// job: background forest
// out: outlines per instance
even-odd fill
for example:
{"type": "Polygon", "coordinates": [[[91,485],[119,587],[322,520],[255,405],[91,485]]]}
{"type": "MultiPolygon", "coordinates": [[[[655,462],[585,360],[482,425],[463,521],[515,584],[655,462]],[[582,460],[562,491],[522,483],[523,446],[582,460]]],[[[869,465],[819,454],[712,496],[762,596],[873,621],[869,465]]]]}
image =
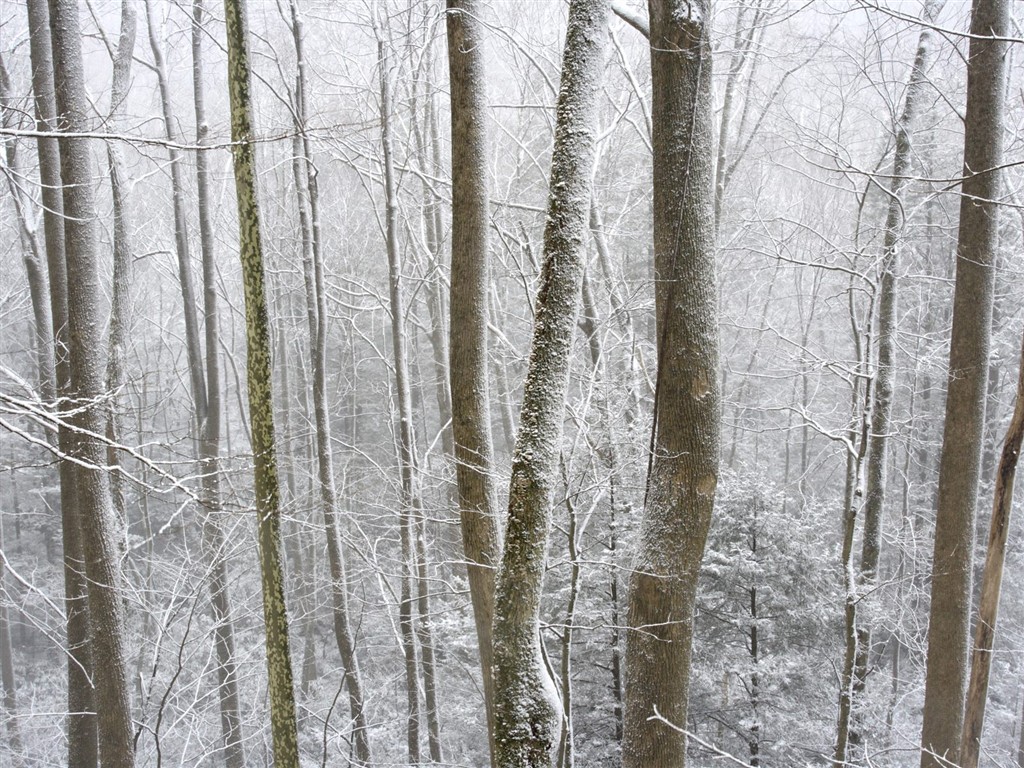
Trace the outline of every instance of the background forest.
{"type": "MultiPolygon", "coordinates": [[[[720,324],[721,470],[697,597],[687,722],[689,765],[829,765],[835,754],[842,688],[853,688],[850,763],[900,767],[919,761],[932,561],[956,258],[971,4],[962,0],[716,0],[711,11],[714,215],[720,324]],[[863,567],[871,422],[886,284],[896,294],[876,567],[863,567]],[[857,685],[844,673],[851,588],[861,641],[857,685]],[[892,200],[898,201],[902,241],[893,275],[886,242],[892,200]],[[905,168],[895,170],[911,83],[916,98],[905,168]],[[927,51],[919,81],[911,76],[920,47],[927,51]]],[[[281,531],[301,765],[438,763],[462,767],[489,764],[487,718],[459,514],[449,372],[452,149],[444,4],[433,0],[250,0],[247,13],[282,514],[281,531]]],[[[83,0],[79,6],[91,153],[101,295],[94,362],[104,376],[108,472],[119,520],[126,659],[136,765],[271,765],[271,733],[246,370],[246,329],[233,172],[224,8],[173,0],[83,0]],[[233,715],[225,719],[225,675],[234,691],[233,715]],[[234,672],[224,671],[228,623],[234,672]]],[[[555,754],[559,765],[621,765],[626,598],[646,489],[658,357],[653,252],[651,61],[640,2],[621,0],[612,16],[599,102],[580,319],[573,345],[541,605],[542,646],[568,725],[555,754]]],[[[0,186],[0,641],[0,766],[67,765],[68,649],[56,426],[48,417],[54,354],[46,272],[45,195],[37,146],[29,17],[22,2],[0,2],[3,176],[0,186]]],[[[490,186],[487,369],[499,510],[505,510],[542,267],[546,204],[568,4],[551,0],[487,0],[477,6],[486,72],[487,176],[490,186]]],[[[1024,71],[1020,3],[1012,3],[995,285],[974,563],[979,584],[997,465],[1014,404],[1024,311],[1024,71]]],[[[1024,625],[1022,531],[1011,525],[980,764],[1024,765],[1024,625]]]]}

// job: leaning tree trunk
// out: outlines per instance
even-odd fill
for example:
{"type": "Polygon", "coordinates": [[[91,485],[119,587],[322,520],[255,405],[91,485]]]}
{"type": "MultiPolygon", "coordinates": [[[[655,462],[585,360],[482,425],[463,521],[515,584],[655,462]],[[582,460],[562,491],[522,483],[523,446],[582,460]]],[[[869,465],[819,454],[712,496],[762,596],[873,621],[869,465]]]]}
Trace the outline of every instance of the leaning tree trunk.
{"type": "Polygon", "coordinates": [[[327,400],[327,333],[328,319],[318,203],[317,172],[314,166],[306,128],[308,90],[306,80],[302,22],[296,2],[292,0],[290,7],[297,68],[295,157],[293,163],[303,254],[303,273],[305,282],[312,368],[312,385],[315,420],[315,436],[319,493],[324,520],[330,571],[334,635],[344,669],[344,678],[349,697],[355,757],[359,765],[369,765],[372,761],[362,687],[362,681],[351,624],[348,600],[348,577],[339,528],[339,508],[334,476],[331,426],[327,400]]]}
{"type": "Polygon", "coordinates": [[[493,633],[496,765],[502,768],[539,768],[551,766],[552,751],[559,741],[559,705],[543,659],[539,626],[541,593],[546,557],[552,491],[557,478],[572,342],[579,313],[598,115],[599,92],[603,71],[609,9],[609,0],[571,0],[557,107],[544,242],[544,259],[518,434],[513,455],[506,537],[496,583],[493,633]]]}
{"type": "Polygon", "coordinates": [[[276,458],[271,377],[271,349],[256,182],[250,91],[250,72],[244,0],[224,0],[228,59],[228,84],[231,110],[232,146],[239,225],[239,241],[244,290],[247,340],[247,380],[254,467],[254,480],[269,685],[269,699],[274,761],[277,768],[298,768],[299,761],[292,668],[289,650],[288,626],[280,545],[280,493],[276,458]]]}
{"type": "Polygon", "coordinates": [[[688,690],[695,595],[717,485],[720,435],[719,349],[714,241],[714,220],[710,18],[710,1],[650,0],[654,192],[654,236],[658,357],[650,465],[644,509],[630,583],[626,664],[625,736],[622,755],[625,768],[677,768],[685,765],[688,690]]]}
{"type": "Polygon", "coordinates": [[[997,471],[987,552],[979,601],[979,613],[975,631],[974,647],[971,659],[971,673],[967,696],[960,759],[960,768],[974,768],[978,766],[999,600],[1016,470],[1024,434],[1024,341],[1022,341],[1021,355],[1014,412],[1005,439],[997,471]]]}
{"type": "MultiPolygon", "coordinates": [[[[217,279],[213,225],[213,206],[210,185],[209,152],[200,148],[195,157],[203,284],[203,309],[205,333],[205,371],[198,371],[196,378],[206,381],[205,413],[196,412],[197,428],[200,432],[198,452],[202,476],[203,532],[205,555],[210,564],[208,586],[214,622],[214,643],[224,758],[226,768],[242,768],[244,761],[238,685],[234,646],[234,626],[230,611],[229,578],[226,559],[227,543],[218,517],[221,513],[220,465],[222,405],[217,279]]],[[[192,67],[197,146],[207,144],[209,129],[206,121],[203,76],[204,0],[194,0],[192,19],[192,67]]],[[[203,357],[198,351],[189,354],[189,360],[199,361],[203,357]]],[[[192,314],[194,305],[186,303],[184,311],[192,314]]],[[[183,291],[183,303],[188,301],[183,291]]]]}
{"type": "Polygon", "coordinates": [[[963,725],[963,705],[966,689],[975,520],[989,360],[999,193],[1007,55],[1005,38],[1009,32],[1009,3],[1005,0],[973,0],[965,121],[964,158],[945,420],[939,471],[938,502],[933,560],[921,760],[921,768],[937,768],[959,758],[963,725]]]}
{"type": "Polygon", "coordinates": [[[452,207],[449,363],[452,421],[461,528],[481,666],[486,717],[492,763],[495,759],[492,621],[494,613],[494,573],[500,546],[497,491],[494,479],[493,446],[491,433],[488,359],[489,211],[486,76],[483,46],[483,28],[478,0],[448,0],[447,27],[451,104],[452,168],[452,207]]]}
{"type": "MultiPolygon", "coordinates": [[[[105,392],[97,244],[94,229],[96,213],[88,139],[63,135],[59,140],[65,218],[70,391],[78,410],[67,419],[77,432],[71,446],[79,466],[75,474],[87,587],[93,658],[102,660],[102,673],[94,675],[99,751],[103,768],[131,768],[134,763],[134,744],[126,661],[124,605],[118,543],[106,469],[106,449],[98,436],[104,432],[105,415],[101,402],[105,392]]],[[[86,96],[77,0],[50,0],[56,102],[63,132],[80,133],[88,131],[90,109],[86,96]]]]}

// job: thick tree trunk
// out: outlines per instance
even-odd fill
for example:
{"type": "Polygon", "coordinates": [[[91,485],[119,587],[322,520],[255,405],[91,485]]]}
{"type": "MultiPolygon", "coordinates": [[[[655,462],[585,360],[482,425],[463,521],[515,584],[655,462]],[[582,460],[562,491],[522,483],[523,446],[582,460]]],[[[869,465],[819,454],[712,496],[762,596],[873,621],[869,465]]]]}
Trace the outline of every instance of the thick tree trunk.
{"type": "Polygon", "coordinates": [[[1005,38],[1009,32],[1009,3],[1005,0],[975,0],[973,5],[965,119],[964,181],[962,186],[945,420],[940,466],[927,657],[921,768],[938,768],[959,758],[963,725],[963,705],[966,688],[976,504],[988,374],[998,210],[1003,122],[1007,62],[1005,38]]]}
{"type": "MultiPolygon", "coordinates": [[[[92,683],[92,652],[88,643],[89,625],[86,583],[79,520],[76,465],[68,459],[61,459],[59,466],[68,662],[67,667],[68,713],[67,722],[68,768],[94,768],[98,763],[97,731],[92,683]]],[[[50,288],[51,312],[54,336],[54,365],[56,393],[60,398],[71,398],[65,241],[59,143],[56,139],[41,135],[37,140],[47,264],[50,288]]],[[[43,134],[57,127],[49,11],[46,0],[27,0],[33,85],[37,129],[43,134]]],[[[61,420],[58,429],[58,446],[63,456],[70,456],[74,440],[70,425],[61,420]]]]}
{"type": "Polygon", "coordinates": [[[480,658],[491,757],[494,764],[494,711],[492,626],[494,610],[494,572],[499,556],[498,492],[495,486],[490,411],[488,356],[489,215],[487,115],[483,28],[478,0],[449,0],[447,15],[448,52],[451,101],[452,167],[452,238],[450,305],[450,388],[461,528],[480,658]]]}
{"type": "Polygon", "coordinates": [[[675,0],[650,0],[654,189],[654,231],[658,364],[647,493],[630,584],[627,645],[624,762],[626,768],[675,768],[685,765],[688,691],[695,594],[718,478],[720,431],[717,293],[715,266],[710,25],[710,3],[675,0]]]}
{"type": "Polygon", "coordinates": [[[992,655],[1012,503],[1015,475],[1024,433],[1024,342],[1022,342],[1020,363],[1014,412],[1005,438],[996,476],[993,509],[979,601],[979,615],[976,623],[974,647],[971,659],[971,672],[966,703],[960,759],[960,768],[978,768],[992,655]]]}
{"type": "Polygon", "coordinates": [[[250,73],[245,6],[243,0],[224,0],[227,33],[228,73],[235,179],[239,224],[239,240],[244,289],[247,339],[247,376],[252,445],[254,457],[254,480],[269,685],[270,714],[274,761],[277,768],[298,768],[299,762],[292,668],[289,650],[288,625],[280,544],[280,495],[276,458],[271,377],[271,353],[256,180],[250,93],[250,73]]]}
{"type": "MultiPolygon", "coordinates": [[[[70,392],[80,410],[68,418],[73,428],[80,431],[72,442],[73,454],[81,463],[76,472],[82,545],[88,588],[91,645],[94,660],[103,660],[94,677],[100,759],[105,768],[131,768],[134,763],[133,733],[126,664],[124,604],[116,530],[105,463],[106,451],[102,441],[90,436],[104,433],[105,419],[101,402],[105,389],[101,332],[100,285],[94,224],[96,213],[88,139],[64,137],[59,139],[65,221],[70,392]]],[[[89,130],[89,107],[86,97],[77,1],[73,0],[49,0],[56,102],[62,130],[78,134],[89,130]]]]}
{"type": "Polygon", "coordinates": [[[496,764],[502,768],[539,768],[549,766],[559,735],[558,699],[544,664],[539,629],[539,614],[549,526],[551,493],[557,477],[572,342],[579,312],[597,127],[599,92],[603,71],[609,9],[608,0],[571,0],[557,108],[544,243],[544,259],[518,433],[512,462],[507,533],[496,583],[494,628],[495,726],[496,764]]]}
{"type": "Polygon", "coordinates": [[[297,74],[296,110],[297,132],[293,165],[303,251],[303,270],[307,301],[307,319],[309,328],[319,497],[324,518],[330,571],[334,636],[343,665],[353,728],[354,755],[359,765],[369,765],[372,760],[362,690],[362,681],[349,613],[347,568],[339,530],[339,508],[334,475],[330,417],[327,400],[327,329],[328,321],[323,258],[321,248],[316,170],[313,165],[306,127],[308,89],[306,84],[302,21],[296,1],[290,3],[293,38],[296,52],[297,74]]]}
{"type": "MultiPolygon", "coordinates": [[[[242,768],[244,761],[240,708],[234,646],[234,627],[230,609],[229,578],[226,559],[226,541],[219,519],[221,513],[220,464],[222,401],[220,370],[220,348],[216,258],[212,219],[213,215],[208,152],[201,150],[195,153],[203,282],[203,310],[205,333],[205,371],[200,371],[197,378],[205,378],[206,396],[206,412],[196,414],[200,434],[199,453],[202,482],[204,547],[210,564],[209,589],[214,622],[214,645],[217,662],[218,693],[225,765],[229,768],[242,768]]],[[[194,0],[192,15],[192,67],[197,146],[207,143],[208,127],[206,120],[203,76],[204,0],[194,0]]],[[[183,301],[187,315],[193,311],[183,290],[183,301]]],[[[201,353],[189,354],[190,361],[201,359],[201,353]]]]}

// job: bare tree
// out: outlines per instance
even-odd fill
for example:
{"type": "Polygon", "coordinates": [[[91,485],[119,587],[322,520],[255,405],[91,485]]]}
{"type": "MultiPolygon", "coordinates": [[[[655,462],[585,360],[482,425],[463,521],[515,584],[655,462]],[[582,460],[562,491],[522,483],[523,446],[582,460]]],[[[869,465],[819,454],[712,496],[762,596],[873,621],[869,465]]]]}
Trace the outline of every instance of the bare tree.
{"type": "Polygon", "coordinates": [[[626,666],[625,734],[622,762],[626,768],[665,768],[685,765],[687,714],[694,604],[699,571],[711,518],[718,477],[720,426],[717,295],[715,262],[710,24],[710,2],[650,1],[654,190],[654,239],[658,357],[650,461],[645,504],[630,581],[626,666]]]}
{"type": "Polygon", "coordinates": [[[502,768],[539,768],[551,765],[552,749],[557,745],[560,707],[543,659],[539,629],[540,600],[546,557],[552,491],[557,479],[571,347],[580,306],[597,125],[597,110],[610,8],[608,0],[574,0],[570,4],[557,106],[544,241],[544,260],[534,322],[533,338],[512,464],[506,537],[496,583],[494,627],[495,725],[496,764],[502,768]]]}
{"type": "Polygon", "coordinates": [[[299,758],[292,669],[289,648],[288,625],[280,544],[280,492],[276,457],[272,393],[271,352],[254,154],[247,23],[244,0],[225,0],[228,60],[228,84],[230,100],[235,182],[239,223],[239,240],[245,299],[248,398],[254,465],[254,480],[263,602],[274,762],[280,768],[299,768],[299,758]]]}
{"type": "Polygon", "coordinates": [[[974,0],[972,11],[965,122],[964,156],[945,420],[939,470],[938,505],[934,546],[921,761],[922,768],[941,768],[960,759],[966,687],[975,520],[988,373],[994,282],[994,258],[997,242],[997,200],[999,193],[1007,58],[1005,38],[1009,30],[1009,4],[1004,0],[974,0]]]}

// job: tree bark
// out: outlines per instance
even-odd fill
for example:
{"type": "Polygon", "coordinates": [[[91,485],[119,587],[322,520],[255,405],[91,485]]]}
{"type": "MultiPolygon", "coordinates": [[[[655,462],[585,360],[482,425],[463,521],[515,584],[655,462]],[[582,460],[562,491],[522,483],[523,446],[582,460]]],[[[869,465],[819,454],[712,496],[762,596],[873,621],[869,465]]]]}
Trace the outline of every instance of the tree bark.
{"type": "Polygon", "coordinates": [[[1004,0],[974,0],[972,12],[964,144],[964,181],[962,185],[944,433],[939,472],[938,505],[934,546],[921,759],[921,768],[937,768],[959,759],[966,685],[975,519],[987,384],[992,312],[999,190],[1007,61],[1005,37],[1009,34],[1009,3],[1004,0]]]}
{"type": "Polygon", "coordinates": [[[550,501],[558,470],[571,348],[579,312],[598,115],[599,91],[603,72],[609,10],[609,0],[571,0],[557,107],[544,242],[544,259],[518,433],[512,461],[507,532],[496,582],[494,628],[495,726],[496,764],[502,768],[537,768],[549,766],[559,735],[558,701],[542,655],[539,616],[550,516],[550,501]]]}
{"type": "Polygon", "coordinates": [[[492,765],[495,761],[493,663],[494,572],[499,556],[498,494],[494,478],[494,454],[491,430],[488,358],[489,206],[486,74],[483,45],[485,39],[478,0],[448,0],[447,27],[451,104],[452,166],[452,205],[449,363],[452,419],[461,529],[480,657],[486,717],[492,765]]]}
{"type": "Polygon", "coordinates": [[[977,768],[982,738],[990,669],[998,612],[1000,592],[1013,497],[1014,482],[1024,431],[1024,341],[1022,341],[1020,364],[1014,412],[1005,438],[996,476],[993,509],[979,601],[979,606],[971,664],[971,672],[966,702],[960,759],[960,768],[977,768]]]}
{"type": "Polygon", "coordinates": [[[292,668],[289,650],[288,626],[280,545],[280,493],[276,458],[271,377],[271,352],[256,180],[250,93],[250,72],[244,0],[225,0],[228,60],[228,84],[230,100],[235,182],[239,222],[240,257],[244,284],[247,348],[247,376],[252,445],[254,457],[254,480],[269,685],[270,712],[274,761],[277,768],[298,768],[299,762],[292,668]]]}
{"type": "MultiPolygon", "coordinates": [[[[66,720],[69,768],[95,768],[98,763],[97,729],[92,684],[92,652],[88,642],[89,626],[86,583],[79,520],[76,466],[65,457],[59,462],[59,472],[68,664],[67,668],[68,716],[66,720]]],[[[65,240],[59,144],[56,138],[40,135],[37,139],[43,218],[54,340],[55,392],[62,399],[71,397],[65,240]]],[[[37,129],[43,134],[57,128],[49,9],[46,0],[27,0],[32,76],[37,129]]],[[[58,446],[63,457],[71,456],[74,437],[69,424],[62,419],[58,426],[58,446]]]]}
{"type": "Polygon", "coordinates": [[[717,294],[715,265],[710,20],[710,3],[675,0],[650,0],[654,190],[654,236],[658,361],[647,495],[631,576],[626,653],[625,737],[622,756],[625,768],[677,768],[685,765],[688,692],[695,594],[718,478],[720,427],[717,294]]]}
{"type": "MultiPolygon", "coordinates": [[[[96,212],[88,138],[59,137],[65,221],[70,390],[79,410],[67,419],[76,433],[72,445],[73,454],[81,463],[76,472],[81,537],[88,585],[88,605],[93,659],[102,661],[94,676],[99,752],[104,768],[131,768],[135,761],[125,647],[125,621],[119,553],[107,474],[105,445],[94,435],[101,435],[106,425],[101,401],[105,391],[102,351],[100,296],[97,247],[94,229],[96,212]]],[[[81,133],[89,130],[89,107],[86,97],[77,1],[73,0],[49,0],[56,104],[63,132],[81,133]]]]}

